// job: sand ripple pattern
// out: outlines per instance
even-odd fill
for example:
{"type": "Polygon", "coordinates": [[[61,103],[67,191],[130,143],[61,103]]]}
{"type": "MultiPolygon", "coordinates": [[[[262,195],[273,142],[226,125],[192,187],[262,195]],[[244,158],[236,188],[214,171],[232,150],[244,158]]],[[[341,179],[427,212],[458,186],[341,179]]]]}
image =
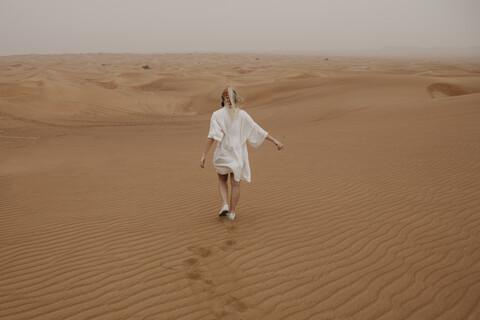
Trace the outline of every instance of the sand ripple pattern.
{"type": "MultiPolygon", "coordinates": [[[[103,112],[101,125],[82,117],[73,127],[56,116],[36,120],[33,113],[4,118],[0,136],[0,319],[439,319],[476,319],[480,318],[480,99],[479,93],[431,98],[426,89],[431,83],[445,83],[438,74],[424,73],[428,66],[413,62],[400,71],[398,64],[386,65],[375,61],[290,57],[244,56],[172,55],[167,81],[155,79],[155,66],[169,60],[163,57],[137,63],[152,65],[151,73],[141,77],[131,66],[132,58],[112,55],[108,63],[97,57],[65,57],[67,64],[44,58],[51,66],[38,74],[28,68],[28,62],[2,61],[6,74],[20,82],[45,77],[78,81],[75,73],[105,63],[116,79],[94,77],[82,85],[88,90],[139,94],[165,94],[166,109],[191,107],[191,114],[155,121],[137,116],[145,112],[154,115],[161,106],[146,107],[152,100],[140,99],[137,106],[119,106],[136,115],[129,126],[127,116],[118,117],[118,106],[91,103],[92,112],[103,112]],[[250,110],[256,121],[285,143],[286,149],[280,153],[267,143],[250,152],[253,184],[244,184],[235,222],[218,219],[219,199],[215,173],[210,160],[202,171],[197,164],[205,140],[209,116],[186,99],[181,107],[175,103],[188,72],[194,74],[185,85],[213,92],[215,87],[206,80],[209,73],[231,77],[252,100],[250,110]],[[270,93],[272,104],[259,94],[263,90],[270,93]],[[229,68],[232,59],[244,67],[229,68]],[[24,68],[22,75],[14,73],[15,68],[24,68]],[[271,84],[271,75],[277,75],[279,80],[271,84]]],[[[449,83],[466,83],[467,76],[474,80],[467,87],[475,87],[478,72],[457,76],[465,67],[451,66],[449,83]]],[[[12,109],[2,111],[12,116],[12,109]]]]}

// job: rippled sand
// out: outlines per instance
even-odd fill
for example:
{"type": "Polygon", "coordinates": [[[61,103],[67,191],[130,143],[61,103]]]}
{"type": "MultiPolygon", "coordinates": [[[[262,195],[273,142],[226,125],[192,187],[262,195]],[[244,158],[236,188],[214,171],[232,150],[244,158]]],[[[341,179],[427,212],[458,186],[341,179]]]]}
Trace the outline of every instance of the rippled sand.
{"type": "Polygon", "coordinates": [[[480,63],[478,59],[414,60],[331,57],[326,56],[190,54],[141,55],[87,54],[83,55],[17,56],[0,58],[0,319],[476,319],[480,318],[480,63]],[[264,129],[285,143],[285,151],[279,152],[268,142],[250,152],[252,183],[243,183],[236,221],[220,220],[217,215],[221,204],[210,151],[206,170],[199,167],[212,111],[220,107],[220,94],[229,83],[245,98],[244,107],[264,129]]]}

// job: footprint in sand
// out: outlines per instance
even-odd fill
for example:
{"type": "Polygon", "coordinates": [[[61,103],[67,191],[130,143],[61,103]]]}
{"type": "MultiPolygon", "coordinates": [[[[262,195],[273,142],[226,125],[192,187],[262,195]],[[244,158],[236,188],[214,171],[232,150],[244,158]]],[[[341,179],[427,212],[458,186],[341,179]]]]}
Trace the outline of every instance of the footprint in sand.
{"type": "Polygon", "coordinates": [[[248,308],[246,304],[244,303],[239,299],[232,296],[227,296],[225,299],[226,304],[231,307],[235,310],[241,312],[243,312],[247,310],[248,308]]]}
{"type": "Polygon", "coordinates": [[[237,298],[229,295],[225,295],[227,296],[222,296],[222,298],[213,302],[212,309],[212,313],[217,317],[221,318],[236,314],[239,312],[241,313],[247,311],[248,309],[247,305],[237,298]]]}
{"type": "MultiPolygon", "coordinates": [[[[194,280],[199,280],[203,279],[202,271],[198,268],[200,263],[199,259],[192,257],[193,258],[188,258],[183,261],[185,265],[189,266],[188,270],[186,271],[186,275],[189,279],[194,280]]],[[[201,247],[192,246],[187,248],[196,255],[202,258],[204,258],[210,256],[212,252],[209,248],[201,247]]]]}
{"type": "Polygon", "coordinates": [[[234,225],[230,225],[225,228],[230,232],[231,232],[235,231],[237,227],[234,225]]]}
{"type": "MultiPolygon", "coordinates": [[[[207,279],[204,279],[204,275],[201,266],[202,259],[211,256],[215,251],[211,248],[196,246],[191,246],[187,249],[198,256],[183,260],[184,264],[188,266],[188,270],[185,272],[188,279],[192,280],[191,284],[192,290],[200,292],[206,292],[211,296],[213,300],[212,311],[217,317],[223,317],[235,312],[244,312],[248,309],[247,305],[237,298],[230,295],[219,294],[218,289],[214,281],[208,279],[208,271],[207,274],[207,279]],[[213,299],[213,297],[222,297],[219,299],[213,299]]],[[[233,248],[237,244],[237,240],[233,239],[224,240],[220,246],[215,248],[225,251],[233,248]]]]}
{"type": "Polygon", "coordinates": [[[184,262],[187,265],[192,266],[198,263],[198,259],[194,258],[187,258],[189,259],[185,259],[184,262]]]}
{"type": "Polygon", "coordinates": [[[226,240],[221,247],[221,249],[225,251],[230,249],[238,242],[234,239],[229,239],[231,240],[226,240]]]}
{"type": "Polygon", "coordinates": [[[202,279],[202,275],[200,271],[196,269],[192,269],[194,270],[191,270],[186,273],[187,277],[193,280],[198,280],[202,279]]]}
{"type": "Polygon", "coordinates": [[[234,245],[236,244],[236,240],[235,239],[232,239],[225,241],[225,245],[229,247],[234,245]]]}
{"type": "Polygon", "coordinates": [[[189,249],[189,250],[193,252],[193,253],[202,257],[208,257],[212,253],[211,249],[210,249],[203,247],[196,247],[192,246],[187,248],[189,249]]]}

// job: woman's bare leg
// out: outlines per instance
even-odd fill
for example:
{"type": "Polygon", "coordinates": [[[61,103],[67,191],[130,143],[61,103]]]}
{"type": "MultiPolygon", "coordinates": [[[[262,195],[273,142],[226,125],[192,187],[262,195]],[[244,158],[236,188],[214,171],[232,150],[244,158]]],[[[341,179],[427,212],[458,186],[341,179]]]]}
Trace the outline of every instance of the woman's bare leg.
{"type": "Polygon", "coordinates": [[[240,197],[240,182],[235,181],[233,173],[231,173],[230,176],[231,191],[230,206],[230,212],[235,212],[236,207],[240,197]]]}
{"type": "Polygon", "coordinates": [[[228,178],[228,174],[226,174],[224,175],[216,173],[218,174],[219,184],[219,189],[223,204],[228,204],[228,186],[227,182],[228,178]]]}

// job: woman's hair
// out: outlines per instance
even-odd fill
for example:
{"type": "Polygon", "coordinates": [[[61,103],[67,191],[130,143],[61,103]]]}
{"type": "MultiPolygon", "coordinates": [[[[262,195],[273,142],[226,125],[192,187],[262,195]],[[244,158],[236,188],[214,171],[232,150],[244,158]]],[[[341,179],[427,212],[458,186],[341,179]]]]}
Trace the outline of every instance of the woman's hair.
{"type": "Polygon", "coordinates": [[[232,118],[236,118],[238,115],[240,108],[238,104],[241,100],[237,95],[236,91],[231,87],[227,85],[227,88],[223,91],[221,99],[225,102],[226,108],[229,114],[232,118]]]}

